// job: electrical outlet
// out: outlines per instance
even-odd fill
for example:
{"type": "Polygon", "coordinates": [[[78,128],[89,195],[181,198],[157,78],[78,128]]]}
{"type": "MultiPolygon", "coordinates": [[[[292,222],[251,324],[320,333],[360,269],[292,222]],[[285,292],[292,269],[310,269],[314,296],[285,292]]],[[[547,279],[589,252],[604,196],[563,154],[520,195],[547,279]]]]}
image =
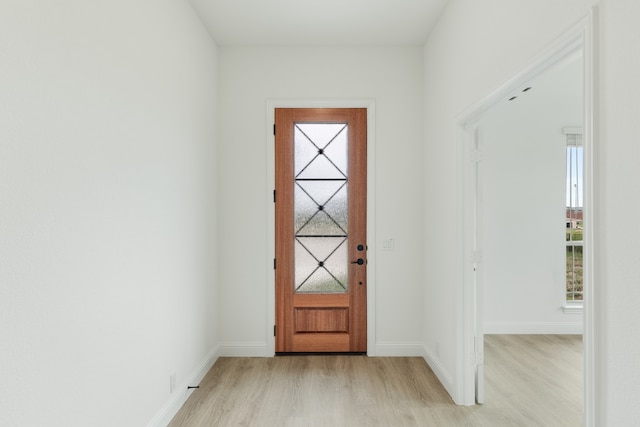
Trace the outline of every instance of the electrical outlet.
{"type": "Polygon", "coordinates": [[[176,387],[176,373],[174,373],[170,375],[169,382],[169,390],[171,394],[175,391],[176,387]]]}

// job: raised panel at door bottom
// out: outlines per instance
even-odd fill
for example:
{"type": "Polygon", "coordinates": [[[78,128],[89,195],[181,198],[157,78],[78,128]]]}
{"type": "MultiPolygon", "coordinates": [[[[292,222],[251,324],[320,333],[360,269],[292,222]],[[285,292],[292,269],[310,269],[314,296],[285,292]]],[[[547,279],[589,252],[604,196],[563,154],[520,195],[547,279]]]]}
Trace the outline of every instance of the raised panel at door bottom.
{"type": "Polygon", "coordinates": [[[335,308],[311,308],[305,307],[303,308],[295,308],[294,313],[294,329],[295,333],[349,333],[349,309],[345,307],[335,308]]]}

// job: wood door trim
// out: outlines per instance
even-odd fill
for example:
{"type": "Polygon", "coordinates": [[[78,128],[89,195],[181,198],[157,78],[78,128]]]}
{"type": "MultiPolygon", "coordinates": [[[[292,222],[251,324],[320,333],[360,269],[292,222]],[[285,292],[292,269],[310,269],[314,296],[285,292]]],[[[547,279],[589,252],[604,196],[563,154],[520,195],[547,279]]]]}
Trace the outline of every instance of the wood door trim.
{"type": "MultiPolygon", "coordinates": [[[[294,155],[293,146],[293,130],[291,124],[293,120],[293,109],[280,109],[278,114],[275,114],[275,128],[281,132],[282,143],[276,143],[275,151],[276,155],[275,186],[280,195],[276,195],[275,218],[276,259],[285,260],[293,258],[293,245],[276,244],[280,240],[284,241],[293,235],[294,227],[292,221],[278,221],[278,218],[293,212],[294,195],[294,187],[287,184],[294,180],[294,172],[293,161],[289,162],[290,167],[285,168],[278,163],[277,159],[281,156],[292,159],[294,155]]],[[[293,322],[293,314],[291,310],[278,309],[279,306],[289,306],[292,302],[292,295],[279,290],[278,282],[292,283],[294,279],[294,270],[287,267],[282,261],[280,270],[276,269],[276,326],[281,330],[276,332],[276,352],[283,352],[292,351],[291,343],[286,341],[286,336],[289,332],[288,328],[293,322]]]]}
{"type": "MultiPolygon", "coordinates": [[[[348,275],[354,279],[351,284],[350,299],[350,308],[352,325],[350,337],[351,341],[350,345],[351,351],[366,351],[367,345],[367,266],[350,263],[348,268],[353,271],[348,275]]],[[[367,173],[363,175],[356,174],[349,176],[348,188],[349,194],[364,194],[365,198],[356,198],[355,202],[349,206],[348,220],[349,224],[359,223],[357,228],[350,227],[349,236],[351,240],[364,246],[364,251],[358,251],[356,243],[349,246],[349,260],[355,260],[359,258],[367,259],[367,205],[366,201],[367,187],[367,173]]],[[[349,144],[349,167],[354,170],[367,169],[367,143],[366,110],[353,110],[359,113],[353,113],[351,120],[353,124],[350,128],[354,134],[354,141],[359,141],[358,144],[349,144]]]]}

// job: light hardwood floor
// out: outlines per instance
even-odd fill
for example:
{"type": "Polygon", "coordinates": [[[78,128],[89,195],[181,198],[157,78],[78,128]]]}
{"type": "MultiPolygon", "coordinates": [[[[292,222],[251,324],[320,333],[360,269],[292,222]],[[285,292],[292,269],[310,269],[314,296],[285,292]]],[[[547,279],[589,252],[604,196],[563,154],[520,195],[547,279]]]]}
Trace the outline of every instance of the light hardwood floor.
{"type": "Polygon", "coordinates": [[[486,401],[484,405],[465,407],[455,405],[422,358],[370,358],[363,356],[281,356],[273,358],[220,358],[171,423],[170,427],[221,426],[320,426],[325,427],[350,426],[546,426],[582,426],[582,340],[580,336],[504,335],[486,335],[485,340],[486,401]]]}

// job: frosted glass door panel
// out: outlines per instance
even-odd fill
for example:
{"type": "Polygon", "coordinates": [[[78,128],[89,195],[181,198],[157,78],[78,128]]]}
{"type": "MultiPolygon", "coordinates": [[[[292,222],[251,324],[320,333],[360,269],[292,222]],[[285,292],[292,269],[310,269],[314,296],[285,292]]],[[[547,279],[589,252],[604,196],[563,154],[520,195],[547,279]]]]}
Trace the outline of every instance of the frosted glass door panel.
{"type": "Polygon", "coordinates": [[[347,232],[348,224],[348,200],[347,196],[348,166],[348,133],[347,124],[297,123],[294,128],[294,165],[295,187],[294,203],[295,245],[295,288],[297,293],[327,293],[346,292],[348,288],[347,232]]]}

